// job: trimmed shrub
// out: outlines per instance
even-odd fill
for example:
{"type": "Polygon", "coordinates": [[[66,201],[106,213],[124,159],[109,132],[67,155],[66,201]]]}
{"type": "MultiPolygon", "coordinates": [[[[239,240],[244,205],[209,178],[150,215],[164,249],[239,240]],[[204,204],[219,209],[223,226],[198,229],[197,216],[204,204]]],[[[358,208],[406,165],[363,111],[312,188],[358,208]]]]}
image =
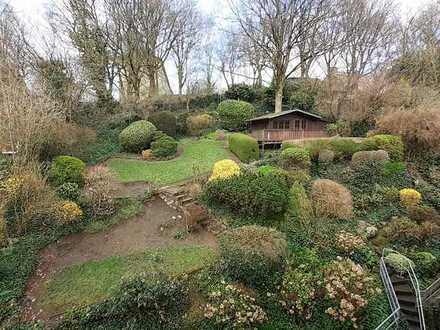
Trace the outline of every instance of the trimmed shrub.
{"type": "Polygon", "coordinates": [[[78,184],[73,182],[67,182],[60,185],[57,189],[57,194],[61,199],[66,200],[74,201],[78,201],[79,198],[81,194],[81,192],[80,188],[78,184]]]}
{"type": "Polygon", "coordinates": [[[245,134],[238,133],[234,133],[229,136],[228,141],[230,151],[236,155],[242,162],[249,162],[253,160],[257,160],[259,157],[259,149],[257,140],[250,136],[245,134]]]}
{"type": "Polygon", "coordinates": [[[225,160],[217,161],[214,165],[212,174],[210,178],[209,177],[209,181],[219,179],[225,179],[240,174],[240,168],[237,163],[232,160],[226,159],[225,160]]]}
{"type": "Polygon", "coordinates": [[[383,150],[379,150],[375,151],[359,151],[353,154],[352,159],[352,164],[356,166],[357,165],[364,163],[368,161],[377,161],[384,162],[384,163],[389,160],[389,156],[387,152],[383,150]]]}
{"type": "Polygon", "coordinates": [[[124,279],[121,285],[111,297],[104,301],[90,306],[85,309],[81,309],[74,311],[67,316],[58,327],[61,329],[81,329],[104,328],[115,328],[122,329],[135,322],[137,328],[176,329],[181,329],[183,316],[185,310],[188,303],[188,294],[187,290],[181,283],[162,275],[144,273],[128,279],[124,279]]]}
{"type": "Polygon", "coordinates": [[[394,161],[402,161],[404,157],[404,145],[402,140],[400,136],[380,134],[381,135],[376,135],[368,138],[364,143],[365,147],[371,150],[376,150],[378,149],[387,151],[391,160],[394,161]]]}
{"type": "Polygon", "coordinates": [[[184,113],[179,113],[176,118],[176,131],[177,135],[182,136],[184,136],[188,134],[188,128],[187,121],[191,114],[190,112],[182,112],[184,113]]]}
{"type": "Polygon", "coordinates": [[[289,203],[286,214],[286,220],[298,221],[303,224],[309,223],[313,217],[313,208],[304,188],[300,183],[294,183],[290,190],[289,199],[289,203]]]}
{"type": "Polygon", "coordinates": [[[321,216],[333,218],[348,219],[352,217],[353,215],[352,196],[349,190],[336,182],[325,179],[320,179],[313,182],[311,192],[312,201],[316,216],[321,216]]]}
{"type": "Polygon", "coordinates": [[[50,182],[56,186],[59,186],[67,182],[75,183],[81,186],[84,184],[85,163],[81,160],[77,158],[69,156],[59,156],[54,159],[48,174],[50,182]]]}
{"type": "Polygon", "coordinates": [[[327,132],[330,136],[337,136],[335,135],[344,136],[351,136],[351,130],[350,123],[344,120],[339,120],[334,123],[331,123],[326,126],[326,130],[327,132]]]}
{"type": "Polygon", "coordinates": [[[391,253],[384,257],[385,263],[398,273],[405,273],[410,266],[414,268],[415,266],[414,262],[412,261],[408,258],[400,254],[395,253],[391,253]]]}
{"type": "Polygon", "coordinates": [[[364,145],[361,143],[356,142],[352,139],[344,138],[332,138],[334,139],[330,139],[329,143],[330,145],[330,149],[334,151],[337,159],[347,159],[345,160],[351,159],[352,155],[355,153],[364,149],[364,145]]]}
{"type": "Polygon", "coordinates": [[[112,129],[119,129],[121,130],[125,128],[135,121],[138,121],[142,119],[136,112],[132,111],[125,111],[116,114],[111,117],[104,124],[107,128],[112,129]]]}
{"type": "Polygon", "coordinates": [[[428,276],[436,275],[439,269],[440,269],[440,265],[438,262],[436,257],[432,254],[428,252],[417,252],[409,254],[409,256],[414,262],[416,266],[416,270],[421,273],[428,276]]]}
{"type": "Polygon", "coordinates": [[[119,141],[122,147],[125,151],[130,152],[140,153],[141,151],[149,148],[152,141],[154,132],[156,131],[156,127],[151,123],[145,120],[141,120],[135,122],[131,124],[122,131],[119,135],[119,141]]]}
{"type": "Polygon", "coordinates": [[[220,103],[218,107],[218,112],[220,121],[222,128],[232,131],[243,130],[246,126],[246,121],[250,119],[254,116],[255,110],[252,104],[243,101],[231,100],[225,100],[220,103]]]}
{"type": "Polygon", "coordinates": [[[176,117],[172,112],[166,111],[159,111],[161,112],[156,112],[149,115],[148,119],[158,130],[162,131],[169,136],[175,138],[177,134],[177,121],[176,117]]]}
{"type": "Polygon", "coordinates": [[[159,158],[163,158],[170,157],[174,156],[177,152],[177,148],[178,144],[176,140],[170,136],[163,136],[151,143],[151,150],[154,157],[159,158]]]}
{"type": "Polygon", "coordinates": [[[69,201],[62,201],[57,204],[56,209],[56,216],[59,223],[63,225],[68,224],[70,224],[78,221],[82,218],[83,214],[82,210],[81,209],[75,202],[69,201]]]}
{"type": "Polygon", "coordinates": [[[331,150],[325,149],[319,152],[318,159],[319,163],[324,164],[328,164],[333,162],[335,157],[335,153],[331,150]]]}
{"type": "Polygon", "coordinates": [[[282,272],[285,258],[287,254],[287,243],[283,234],[275,230],[270,228],[252,225],[253,226],[245,226],[227,231],[220,235],[219,240],[220,253],[222,262],[221,264],[224,271],[231,279],[243,282],[251,286],[261,286],[273,284],[275,275],[282,272]]]}
{"type": "Polygon", "coordinates": [[[239,100],[247,102],[252,102],[255,100],[256,94],[255,90],[252,86],[244,84],[235,84],[231,86],[230,86],[226,92],[225,92],[224,96],[226,99],[235,100],[239,100]]]}
{"type": "Polygon", "coordinates": [[[208,202],[219,204],[229,209],[234,212],[247,216],[253,216],[258,215],[262,217],[267,216],[272,216],[284,212],[287,206],[289,189],[285,179],[277,175],[272,174],[262,175],[251,173],[242,173],[244,174],[234,176],[221,180],[211,180],[205,187],[205,193],[204,195],[208,202]]]}
{"type": "Polygon", "coordinates": [[[211,116],[207,114],[201,114],[197,115],[194,115],[187,117],[187,131],[189,135],[194,136],[200,136],[205,133],[211,128],[214,126],[215,122],[214,118],[211,116]]]}
{"type": "Polygon", "coordinates": [[[401,205],[406,208],[409,208],[414,207],[420,204],[422,197],[420,193],[413,189],[407,188],[406,189],[402,189],[399,193],[401,205]]]}
{"type": "Polygon", "coordinates": [[[265,165],[258,168],[258,173],[261,175],[265,175],[270,174],[277,175],[283,177],[286,181],[290,188],[294,183],[298,183],[302,185],[306,184],[310,182],[311,178],[308,172],[304,170],[297,170],[289,171],[282,169],[278,167],[267,165],[265,165]]]}
{"type": "Polygon", "coordinates": [[[288,148],[282,151],[280,157],[280,166],[286,170],[297,169],[307,169],[311,166],[311,161],[309,153],[306,149],[297,147],[299,148],[288,148]]]}

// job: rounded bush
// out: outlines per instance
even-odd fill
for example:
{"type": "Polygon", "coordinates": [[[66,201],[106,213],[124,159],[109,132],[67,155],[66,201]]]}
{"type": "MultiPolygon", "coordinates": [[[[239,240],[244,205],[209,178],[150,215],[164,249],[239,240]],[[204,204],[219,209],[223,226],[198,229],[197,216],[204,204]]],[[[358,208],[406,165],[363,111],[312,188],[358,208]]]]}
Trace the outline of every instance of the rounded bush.
{"type": "Polygon", "coordinates": [[[60,224],[68,224],[73,223],[78,221],[82,218],[83,214],[82,210],[81,209],[75,202],[69,201],[62,201],[57,205],[56,210],[56,215],[58,220],[60,224]]]}
{"type": "Polygon", "coordinates": [[[149,115],[148,119],[157,129],[174,138],[176,137],[177,133],[177,121],[176,117],[172,112],[168,111],[162,111],[158,112],[155,112],[149,115]]]}
{"type": "Polygon", "coordinates": [[[211,128],[214,126],[215,122],[214,118],[211,115],[207,114],[200,114],[198,115],[194,115],[187,117],[187,132],[192,136],[199,136],[206,132],[211,128]]]}
{"type": "Polygon", "coordinates": [[[389,153],[384,150],[379,150],[375,151],[359,151],[353,154],[352,159],[352,164],[356,166],[364,163],[370,161],[377,161],[384,162],[384,163],[389,160],[389,155],[387,154],[389,153]]]}
{"type": "Polygon", "coordinates": [[[316,216],[321,216],[333,218],[348,219],[353,216],[352,196],[350,191],[346,188],[338,183],[327,179],[320,179],[313,182],[311,192],[312,201],[316,216]]]}
{"type": "Polygon", "coordinates": [[[422,195],[416,190],[408,188],[400,190],[399,194],[400,198],[401,205],[407,208],[414,207],[420,204],[422,197],[422,195]]]}
{"type": "Polygon", "coordinates": [[[79,185],[76,183],[71,182],[67,182],[60,185],[57,189],[57,195],[62,199],[66,200],[77,201],[81,195],[81,191],[79,185]]]}
{"type": "Polygon", "coordinates": [[[414,262],[406,257],[400,254],[395,253],[391,253],[384,257],[385,263],[397,272],[400,273],[405,273],[410,266],[414,268],[415,266],[414,262]]]}
{"type": "Polygon", "coordinates": [[[280,155],[280,166],[286,170],[293,169],[308,169],[311,164],[310,154],[306,149],[298,147],[299,148],[288,148],[282,151],[280,155]]]}
{"type": "Polygon", "coordinates": [[[255,100],[256,94],[255,89],[251,86],[244,84],[235,84],[231,86],[230,86],[226,92],[225,93],[225,98],[235,100],[239,100],[248,102],[252,102],[255,100]]]}
{"type": "Polygon", "coordinates": [[[289,199],[289,203],[286,214],[286,220],[298,221],[302,224],[306,224],[310,222],[313,217],[313,208],[311,203],[303,186],[298,183],[294,183],[290,190],[289,199]]]}
{"type": "Polygon", "coordinates": [[[221,160],[216,162],[214,165],[212,174],[210,178],[209,177],[209,181],[219,179],[223,179],[231,177],[240,174],[240,168],[237,163],[232,160],[226,159],[225,160],[221,160]]]}
{"type": "Polygon", "coordinates": [[[253,173],[245,173],[237,175],[221,180],[211,180],[205,187],[205,198],[208,202],[220,205],[229,209],[234,212],[247,216],[272,216],[285,211],[287,205],[288,199],[289,188],[285,179],[278,175],[273,174],[261,175],[253,173]]]}
{"type": "Polygon", "coordinates": [[[220,122],[223,128],[232,131],[243,130],[246,126],[246,121],[250,119],[254,116],[255,110],[252,104],[243,101],[231,100],[225,100],[220,103],[218,107],[218,111],[220,122]]]}
{"type": "Polygon", "coordinates": [[[249,162],[253,160],[257,160],[259,157],[259,149],[257,140],[252,137],[245,134],[238,133],[234,133],[229,136],[228,141],[229,145],[229,149],[243,162],[249,162]]]}
{"type": "Polygon", "coordinates": [[[78,184],[81,187],[84,183],[85,163],[81,160],[75,157],[67,156],[59,156],[54,159],[48,174],[50,182],[56,186],[60,186],[65,183],[69,182],[78,184]]]}
{"type": "Polygon", "coordinates": [[[149,148],[152,141],[154,132],[156,131],[156,127],[151,123],[145,120],[141,120],[133,123],[127,127],[120,133],[119,137],[119,141],[123,149],[128,152],[133,152],[138,153],[144,150],[149,148]]]}
{"type": "Polygon", "coordinates": [[[275,275],[282,272],[284,262],[287,252],[287,243],[283,234],[273,229],[259,226],[251,225],[230,230],[220,235],[219,240],[219,244],[223,270],[231,279],[243,282],[251,286],[263,286],[267,284],[273,284],[275,275]]]}
{"type": "Polygon", "coordinates": [[[161,158],[169,157],[174,156],[177,152],[177,148],[178,144],[176,140],[169,136],[164,136],[151,143],[151,150],[154,157],[161,158]]]}
{"type": "Polygon", "coordinates": [[[369,150],[378,149],[387,151],[392,161],[402,161],[404,157],[404,144],[401,137],[393,135],[380,134],[367,138],[364,144],[369,150]]]}
{"type": "Polygon", "coordinates": [[[324,164],[333,162],[335,157],[335,153],[331,150],[326,149],[319,151],[318,159],[319,163],[324,163],[324,164]]]}

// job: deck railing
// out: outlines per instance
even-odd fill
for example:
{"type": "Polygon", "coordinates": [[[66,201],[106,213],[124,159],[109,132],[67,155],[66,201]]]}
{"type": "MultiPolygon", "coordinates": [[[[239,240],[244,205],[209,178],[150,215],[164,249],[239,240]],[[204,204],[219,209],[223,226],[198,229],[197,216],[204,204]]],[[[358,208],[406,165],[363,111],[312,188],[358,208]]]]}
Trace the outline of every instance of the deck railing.
{"type": "Polygon", "coordinates": [[[266,129],[258,131],[252,132],[251,135],[259,141],[264,142],[280,142],[288,140],[293,140],[309,138],[326,137],[327,135],[321,130],[294,130],[272,129],[266,129]]]}

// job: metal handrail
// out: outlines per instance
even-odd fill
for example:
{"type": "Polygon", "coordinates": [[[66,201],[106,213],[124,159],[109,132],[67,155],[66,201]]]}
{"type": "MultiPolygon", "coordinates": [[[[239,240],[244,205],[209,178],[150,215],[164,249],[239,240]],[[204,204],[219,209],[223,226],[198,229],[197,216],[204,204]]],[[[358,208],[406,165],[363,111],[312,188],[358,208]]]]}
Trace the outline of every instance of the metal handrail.
{"type": "MultiPolygon", "coordinates": [[[[414,270],[410,262],[408,262],[405,268],[408,274],[413,288],[415,292],[416,298],[416,303],[420,326],[421,330],[426,330],[421,292],[418,280],[414,270]]],[[[381,271],[381,276],[387,291],[387,294],[392,310],[396,303],[391,301],[395,298],[398,304],[397,296],[396,295],[387,271],[385,261],[385,256],[391,253],[395,253],[401,255],[399,252],[394,250],[385,248],[382,252],[382,255],[380,263],[381,271]],[[394,298],[390,299],[390,294],[394,298]],[[382,273],[387,274],[383,277],[382,273]],[[391,283],[391,287],[389,286],[391,283]]],[[[384,329],[388,329],[392,325],[397,323],[396,319],[386,328],[382,327],[389,321],[392,315],[397,315],[395,307],[391,315],[378,326],[375,330],[384,329]]],[[[400,311],[400,305],[398,305],[399,309],[400,311]]],[[[400,312],[399,317],[400,319],[400,312]]]]}
{"type": "Polygon", "coordinates": [[[433,298],[439,295],[440,295],[440,277],[432,283],[429,287],[424,290],[421,291],[422,295],[422,300],[425,304],[427,303],[433,298]]]}

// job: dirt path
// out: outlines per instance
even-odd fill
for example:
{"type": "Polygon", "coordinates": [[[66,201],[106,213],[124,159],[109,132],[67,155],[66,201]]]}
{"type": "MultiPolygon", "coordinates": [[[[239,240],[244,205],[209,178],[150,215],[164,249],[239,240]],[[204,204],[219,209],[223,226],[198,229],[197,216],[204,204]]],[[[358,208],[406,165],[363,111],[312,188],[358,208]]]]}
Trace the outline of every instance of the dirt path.
{"type": "Polygon", "coordinates": [[[40,302],[45,293],[45,283],[66,267],[75,264],[83,263],[92,260],[99,260],[110,256],[121,255],[127,255],[143,251],[147,248],[156,247],[163,247],[171,245],[207,245],[215,248],[217,244],[215,236],[211,233],[204,230],[186,235],[179,239],[174,238],[177,232],[183,233],[185,229],[181,214],[176,210],[170,207],[161,198],[157,197],[145,205],[144,214],[115,226],[106,231],[94,234],[81,233],[69,236],[48,247],[41,252],[39,264],[35,273],[29,281],[24,300],[24,319],[28,321],[38,319],[46,320],[53,316],[49,311],[41,310],[40,302]]]}

